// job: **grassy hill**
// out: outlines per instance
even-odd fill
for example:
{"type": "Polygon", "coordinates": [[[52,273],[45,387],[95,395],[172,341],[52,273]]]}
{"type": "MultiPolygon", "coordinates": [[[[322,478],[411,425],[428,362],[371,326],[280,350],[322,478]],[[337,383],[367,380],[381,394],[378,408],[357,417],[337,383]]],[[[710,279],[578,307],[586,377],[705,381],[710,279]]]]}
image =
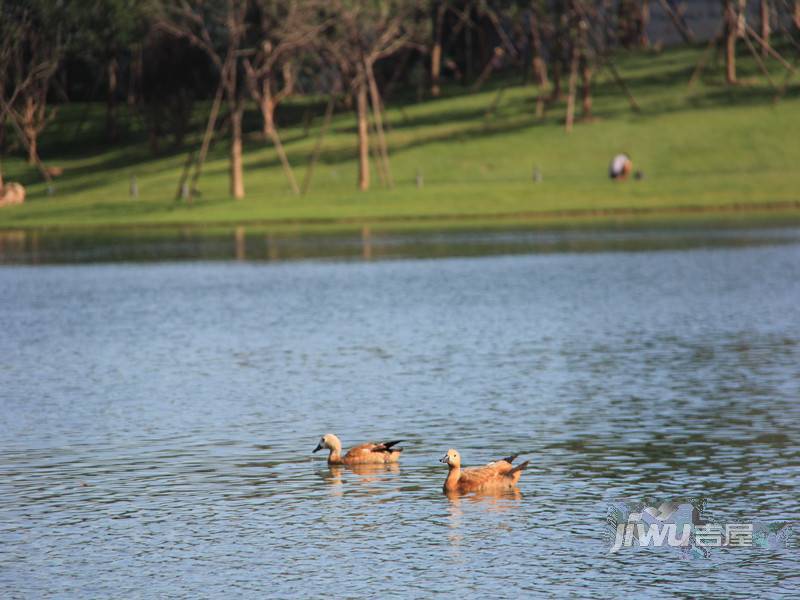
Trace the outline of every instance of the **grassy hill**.
{"type": "MultiPolygon", "coordinates": [[[[130,115],[124,142],[111,148],[102,146],[103,106],[61,106],[59,116],[40,139],[45,162],[65,169],[51,197],[35,171],[16,156],[4,159],[5,181],[20,180],[29,188],[25,205],[0,209],[0,229],[57,228],[109,226],[220,225],[250,223],[297,227],[344,226],[365,223],[386,227],[524,222],[538,226],[679,221],[727,222],[800,221],[800,75],[795,75],[779,102],[774,102],[775,92],[750,59],[740,60],[741,85],[731,88],[723,85],[721,66],[708,65],[704,78],[689,91],[687,84],[702,48],[680,48],[658,53],[646,52],[619,57],[619,66],[641,108],[639,114],[631,111],[623,94],[604,70],[596,78],[593,122],[578,122],[570,135],[563,130],[564,103],[551,107],[542,121],[534,117],[535,89],[515,79],[496,79],[476,94],[456,85],[445,90],[445,97],[417,102],[390,98],[388,113],[393,190],[382,188],[377,173],[372,173],[373,189],[365,193],[356,191],[355,124],[352,113],[336,114],[307,196],[292,196],[271,145],[260,139],[257,111],[251,109],[245,151],[246,198],[237,202],[228,197],[227,139],[216,142],[199,184],[202,195],[191,207],[173,200],[186,154],[199,143],[199,136],[187,138],[186,146],[153,157],[137,119],[130,115]],[[610,182],[605,174],[611,156],[625,150],[645,174],[643,181],[610,182]],[[138,178],[139,200],[128,197],[130,175],[138,178]],[[542,182],[533,182],[532,169],[541,169],[542,182]],[[420,172],[425,184],[418,189],[416,175],[420,172]]],[[[280,127],[286,149],[301,181],[321,123],[322,105],[300,99],[286,112],[316,115],[308,128],[299,118],[280,127]]],[[[772,61],[772,79],[779,87],[785,81],[781,67],[772,61]]],[[[198,110],[197,131],[201,129],[204,115],[198,110]]]]}

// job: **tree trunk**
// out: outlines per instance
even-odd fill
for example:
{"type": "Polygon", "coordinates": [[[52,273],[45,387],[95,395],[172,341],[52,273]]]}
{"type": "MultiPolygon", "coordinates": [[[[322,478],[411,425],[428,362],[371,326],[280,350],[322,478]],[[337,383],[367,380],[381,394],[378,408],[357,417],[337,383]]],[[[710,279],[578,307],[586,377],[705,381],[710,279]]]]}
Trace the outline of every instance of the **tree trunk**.
{"type": "Polygon", "coordinates": [[[747,0],[738,0],[737,19],[737,37],[744,37],[746,31],[747,21],[746,23],[747,11],[747,0]]]}
{"type": "Polygon", "coordinates": [[[242,127],[243,105],[238,102],[232,102],[230,113],[231,129],[230,170],[230,192],[232,197],[236,199],[242,199],[245,195],[243,175],[242,152],[242,127]]]}
{"type": "Polygon", "coordinates": [[[6,151],[6,114],[4,111],[0,120],[0,158],[4,155],[6,151]]]}
{"type": "Polygon", "coordinates": [[[441,41],[437,40],[434,45],[432,50],[431,67],[431,81],[432,79],[431,93],[433,97],[439,97],[441,92],[440,87],[441,62],[442,50],[441,41]]]}
{"type": "Polygon", "coordinates": [[[580,60],[580,67],[582,83],[582,118],[587,121],[592,119],[592,107],[591,84],[591,68],[587,57],[585,53],[582,53],[580,60]]]}
{"type": "Polygon", "coordinates": [[[577,47],[574,47],[572,51],[572,57],[570,66],[569,89],[567,101],[567,108],[565,126],[567,133],[571,132],[573,127],[576,90],[577,82],[579,55],[577,47]]]}
{"type": "Polygon", "coordinates": [[[761,37],[763,41],[762,51],[762,55],[765,59],[768,55],[768,51],[767,47],[770,42],[771,27],[770,24],[770,8],[768,0],[760,0],[760,21],[761,37]]]}
{"type": "Polygon", "coordinates": [[[548,82],[547,69],[546,64],[543,58],[541,35],[539,29],[538,15],[532,15],[530,27],[531,40],[532,68],[536,84],[541,88],[547,87],[548,82]]]}
{"type": "Polygon", "coordinates": [[[617,4],[617,39],[625,48],[629,48],[644,45],[643,34],[644,0],[620,0],[617,4]]]}
{"type": "Polygon", "coordinates": [[[553,79],[552,77],[553,84],[550,95],[550,102],[556,102],[562,99],[562,85],[561,83],[562,79],[561,75],[562,69],[562,62],[560,57],[556,57],[552,69],[553,79]]]}
{"type": "Polygon", "coordinates": [[[132,48],[132,55],[130,67],[130,73],[127,94],[127,103],[131,108],[137,103],[137,92],[140,88],[143,71],[143,44],[139,43],[132,48]]]}
{"type": "Polygon", "coordinates": [[[640,47],[645,48],[649,46],[649,41],[647,33],[647,28],[649,24],[650,16],[649,0],[641,0],[641,5],[639,15],[639,21],[638,25],[639,31],[639,43],[640,47]]]}
{"type": "Polygon", "coordinates": [[[116,141],[117,137],[117,129],[115,115],[116,95],[118,84],[118,75],[119,67],[116,58],[112,57],[107,66],[107,77],[108,81],[107,98],[106,133],[108,141],[116,141]]]}
{"type": "Polygon", "coordinates": [[[431,95],[437,98],[440,94],[440,83],[442,50],[442,33],[444,17],[446,9],[445,3],[441,2],[437,8],[435,28],[435,36],[431,56],[431,95]]]}
{"type": "Polygon", "coordinates": [[[563,16],[557,13],[553,18],[558,27],[555,32],[552,40],[553,46],[551,56],[552,70],[552,86],[549,101],[556,102],[560,100],[562,96],[562,73],[565,62],[563,39],[566,37],[560,28],[561,26],[560,20],[563,16]]]}
{"type": "Polygon", "coordinates": [[[37,145],[37,141],[38,133],[35,120],[36,107],[33,96],[26,96],[23,112],[23,128],[26,140],[28,141],[28,153],[27,162],[32,165],[36,164],[38,156],[37,145]]]}
{"type": "Polygon", "coordinates": [[[368,117],[368,106],[366,82],[362,80],[358,84],[356,103],[357,107],[358,135],[359,164],[358,179],[358,186],[360,190],[364,191],[368,190],[370,184],[369,161],[368,117]]]}
{"type": "Polygon", "coordinates": [[[733,0],[723,0],[724,6],[725,32],[725,44],[726,82],[729,84],[735,84],[737,80],[736,73],[736,44],[738,28],[738,20],[733,0]]]}
{"type": "Polygon", "coordinates": [[[260,106],[263,122],[263,132],[265,139],[271,139],[275,126],[274,122],[275,102],[272,94],[269,80],[266,77],[262,85],[262,91],[260,99],[260,106]]]}
{"type": "Polygon", "coordinates": [[[159,136],[160,136],[158,127],[156,125],[152,125],[148,131],[148,143],[149,149],[151,154],[158,154],[159,150],[159,136]]]}
{"type": "Polygon", "coordinates": [[[247,83],[251,96],[258,104],[262,117],[262,132],[265,139],[271,141],[275,149],[286,177],[294,194],[299,195],[300,191],[288,158],[282,143],[275,123],[274,114],[281,94],[276,95],[272,94],[272,73],[268,71],[264,75],[259,87],[256,72],[246,62],[247,83]]]}
{"type": "Polygon", "coordinates": [[[795,0],[794,5],[794,14],[793,18],[796,29],[800,30],[800,0],[795,0]]]}
{"type": "Polygon", "coordinates": [[[588,24],[581,18],[578,24],[578,43],[580,44],[579,65],[582,82],[582,120],[587,121],[592,120],[592,106],[591,83],[592,72],[589,55],[588,24]]]}
{"type": "Polygon", "coordinates": [[[472,79],[473,69],[473,50],[472,29],[469,23],[465,29],[465,77],[466,81],[470,81],[472,79]]]}

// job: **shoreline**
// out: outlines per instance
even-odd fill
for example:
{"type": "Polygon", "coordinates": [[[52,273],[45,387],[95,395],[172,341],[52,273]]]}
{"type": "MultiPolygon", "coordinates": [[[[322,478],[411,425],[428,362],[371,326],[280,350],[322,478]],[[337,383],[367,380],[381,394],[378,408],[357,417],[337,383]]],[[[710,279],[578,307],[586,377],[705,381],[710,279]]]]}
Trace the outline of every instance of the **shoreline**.
{"type": "Polygon", "coordinates": [[[707,227],[785,225],[800,224],[800,200],[767,202],[739,202],[715,205],[695,205],[622,207],[519,211],[500,213],[441,213],[413,215],[382,215],[358,217],[340,217],[219,220],[197,221],[145,221],[47,225],[34,224],[29,225],[0,226],[0,235],[16,232],[63,233],[84,231],[183,230],[209,230],[241,227],[266,228],[312,233],[319,231],[351,230],[366,227],[374,227],[378,230],[428,229],[438,227],[443,229],[477,227],[509,229],[516,226],[522,228],[559,229],[595,227],[599,229],[650,226],[671,227],[677,225],[707,227]]]}

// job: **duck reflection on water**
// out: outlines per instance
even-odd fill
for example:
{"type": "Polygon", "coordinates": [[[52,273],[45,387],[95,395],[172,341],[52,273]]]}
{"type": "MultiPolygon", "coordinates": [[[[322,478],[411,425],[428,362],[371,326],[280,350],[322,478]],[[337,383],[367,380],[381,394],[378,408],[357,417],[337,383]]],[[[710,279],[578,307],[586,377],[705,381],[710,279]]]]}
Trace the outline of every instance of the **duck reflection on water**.
{"type": "Polygon", "coordinates": [[[396,463],[385,463],[385,464],[327,465],[327,468],[317,470],[317,475],[333,488],[334,495],[341,495],[343,491],[343,484],[347,480],[367,487],[361,488],[376,493],[382,491],[380,487],[370,485],[381,481],[388,474],[394,475],[400,473],[400,465],[396,463]],[[348,477],[349,472],[357,477],[348,477]]]}

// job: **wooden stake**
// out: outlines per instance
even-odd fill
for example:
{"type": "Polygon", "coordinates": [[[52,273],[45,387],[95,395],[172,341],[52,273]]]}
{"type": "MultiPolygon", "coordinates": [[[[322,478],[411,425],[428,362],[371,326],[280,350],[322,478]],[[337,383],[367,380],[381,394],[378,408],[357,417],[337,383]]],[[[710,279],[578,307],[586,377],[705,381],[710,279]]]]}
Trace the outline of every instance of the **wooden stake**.
{"type": "Polygon", "coordinates": [[[743,37],[750,51],[754,57],[760,69],[767,79],[771,87],[776,91],[778,90],[770,75],[768,70],[761,57],[752,43],[746,31],[743,37]]]}
{"type": "Polygon", "coordinates": [[[499,47],[495,47],[492,57],[490,57],[480,75],[471,88],[473,92],[478,91],[490,76],[494,68],[494,64],[495,60],[499,60],[504,54],[504,50],[499,47]]]}
{"type": "Polygon", "coordinates": [[[301,189],[301,194],[305,195],[309,187],[315,166],[321,150],[323,139],[326,134],[332,118],[335,102],[335,96],[331,94],[326,109],[323,124],[319,134],[310,158],[308,167],[305,174],[301,189]]]}
{"type": "Polygon", "coordinates": [[[681,21],[679,17],[666,0],[658,0],[663,9],[668,15],[672,21],[676,29],[680,34],[686,43],[694,43],[694,37],[690,29],[683,23],[681,21]]]}
{"type": "Polygon", "coordinates": [[[687,87],[689,91],[699,77],[710,57],[713,49],[717,46],[721,38],[721,33],[718,33],[717,35],[710,39],[707,47],[705,51],[701,56],[689,81],[687,87]]]}
{"type": "Polygon", "coordinates": [[[603,65],[605,67],[609,70],[617,84],[621,87],[627,98],[632,110],[635,112],[641,112],[641,109],[625,82],[619,74],[615,66],[610,60],[606,60],[603,65]]]}
{"type": "Polygon", "coordinates": [[[284,173],[288,180],[293,193],[296,195],[300,195],[300,190],[297,183],[291,166],[279,136],[276,126],[273,125],[267,128],[267,132],[275,148],[282,166],[284,173]]]}
{"type": "Polygon", "coordinates": [[[367,94],[365,81],[358,81],[356,92],[357,124],[359,145],[358,143],[359,159],[358,182],[359,190],[364,191],[369,189],[370,178],[369,167],[369,126],[367,94]]]}
{"type": "Polygon", "coordinates": [[[193,196],[196,190],[196,185],[201,173],[215,128],[218,115],[221,105],[224,89],[224,80],[228,66],[227,60],[226,64],[222,71],[219,85],[214,98],[201,145],[198,157],[191,180],[188,191],[187,202],[191,205],[193,196]]]}
{"type": "Polygon", "coordinates": [[[787,70],[785,74],[784,80],[780,89],[773,99],[773,101],[777,103],[783,96],[786,92],[791,78],[795,71],[791,71],[787,70]]]}
{"type": "Polygon", "coordinates": [[[188,188],[186,185],[186,181],[192,166],[193,166],[195,157],[195,150],[189,151],[189,153],[185,162],[176,192],[175,200],[185,199],[188,195],[188,188]]]}
{"type": "Polygon", "coordinates": [[[381,157],[387,185],[391,188],[393,187],[393,181],[388,154],[388,148],[384,132],[382,114],[382,104],[371,64],[365,64],[365,68],[369,87],[372,109],[379,147],[381,157]]]}
{"type": "MultiPolygon", "coordinates": [[[[588,40],[594,48],[597,55],[603,57],[603,64],[611,73],[615,81],[625,93],[631,107],[634,112],[640,112],[641,109],[633,96],[624,80],[620,75],[611,59],[607,53],[601,52],[602,44],[597,41],[592,30],[588,30],[589,35],[588,40]]],[[[571,5],[582,17],[588,23],[593,22],[587,14],[580,2],[575,2],[571,5]]]]}
{"type": "Polygon", "coordinates": [[[768,54],[777,60],[785,68],[790,71],[795,71],[795,68],[789,63],[763,39],[753,30],[751,26],[747,25],[746,28],[746,32],[754,38],[755,38],[766,52],[768,54]]]}
{"type": "Polygon", "coordinates": [[[499,105],[505,91],[505,87],[500,87],[494,97],[492,101],[487,109],[485,113],[485,118],[491,118],[496,111],[499,105]]]}
{"type": "Polygon", "coordinates": [[[381,152],[379,143],[375,144],[375,139],[377,135],[375,124],[373,119],[368,119],[370,130],[373,136],[373,143],[370,144],[370,149],[373,154],[373,159],[375,162],[377,172],[382,186],[387,187],[388,186],[387,179],[387,175],[385,170],[385,166],[381,152]]]}

